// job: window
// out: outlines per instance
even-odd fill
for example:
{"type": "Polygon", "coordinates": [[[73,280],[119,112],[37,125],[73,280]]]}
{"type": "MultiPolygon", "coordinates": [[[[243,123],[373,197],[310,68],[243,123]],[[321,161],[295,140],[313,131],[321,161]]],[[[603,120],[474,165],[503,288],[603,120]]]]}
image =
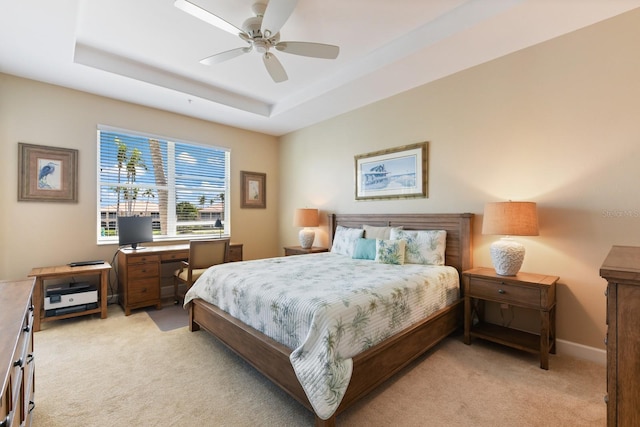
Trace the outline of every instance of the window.
{"type": "Polygon", "coordinates": [[[98,243],[117,243],[117,216],[143,215],[153,217],[154,240],[228,236],[230,227],[227,217],[230,153],[228,149],[201,145],[104,127],[98,129],[98,195],[98,243]]]}

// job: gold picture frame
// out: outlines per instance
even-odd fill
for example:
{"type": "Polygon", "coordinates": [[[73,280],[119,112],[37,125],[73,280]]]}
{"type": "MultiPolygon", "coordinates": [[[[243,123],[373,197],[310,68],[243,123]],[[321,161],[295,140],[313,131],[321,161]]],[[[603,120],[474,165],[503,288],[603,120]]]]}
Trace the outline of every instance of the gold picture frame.
{"type": "Polygon", "coordinates": [[[241,171],[241,208],[266,208],[266,173],[241,171]]]}
{"type": "Polygon", "coordinates": [[[53,147],[23,143],[18,143],[18,201],[32,201],[77,203],[77,184],[78,150],[53,147]]]}
{"type": "Polygon", "coordinates": [[[355,196],[356,200],[392,199],[397,198],[427,198],[427,142],[417,143],[359,155],[355,155],[355,165],[356,183],[355,196]]]}

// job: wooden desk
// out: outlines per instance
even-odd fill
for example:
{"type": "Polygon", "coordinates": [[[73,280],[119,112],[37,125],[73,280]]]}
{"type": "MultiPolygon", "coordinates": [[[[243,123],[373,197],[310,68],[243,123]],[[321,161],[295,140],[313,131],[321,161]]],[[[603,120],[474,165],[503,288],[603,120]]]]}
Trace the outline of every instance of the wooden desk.
{"type": "Polygon", "coordinates": [[[107,318],[107,295],[108,277],[111,266],[108,262],[102,264],[83,266],[71,267],[67,265],[61,266],[33,268],[28,276],[35,277],[35,285],[33,297],[33,301],[35,309],[34,318],[34,331],[39,331],[41,322],[50,321],[97,313],[100,313],[102,319],[107,318]],[[69,277],[88,276],[95,276],[100,275],[100,287],[98,296],[99,302],[98,308],[78,312],[55,316],[45,317],[44,304],[44,282],[45,280],[69,277]]]}
{"type": "MultiPolygon", "coordinates": [[[[162,309],[161,294],[161,271],[160,267],[161,263],[188,260],[189,256],[189,243],[172,245],[151,245],[141,249],[119,249],[117,256],[118,292],[118,301],[123,308],[126,316],[130,315],[132,309],[154,306],[158,309],[162,309]]],[[[242,261],[243,244],[231,243],[229,250],[229,258],[231,262],[242,261]]]]}

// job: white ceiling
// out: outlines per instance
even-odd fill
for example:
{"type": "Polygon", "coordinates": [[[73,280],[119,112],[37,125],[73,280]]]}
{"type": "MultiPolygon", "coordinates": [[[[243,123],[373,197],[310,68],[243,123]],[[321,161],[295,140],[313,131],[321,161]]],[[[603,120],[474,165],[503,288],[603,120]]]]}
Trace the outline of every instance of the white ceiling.
{"type": "MultiPolygon", "coordinates": [[[[301,0],[281,31],[281,40],[316,42],[341,46],[336,60],[316,59],[275,52],[290,77],[285,83],[273,83],[257,53],[250,53],[214,66],[201,65],[199,60],[216,53],[247,45],[237,37],[210,25],[174,7],[172,0],[0,0],[0,72],[28,78],[212,121],[274,135],[282,135],[473,66],[575,30],[640,6],[639,0],[301,0]]],[[[251,6],[256,0],[192,0],[197,4],[239,27],[246,18],[253,16],[251,6]]]]}

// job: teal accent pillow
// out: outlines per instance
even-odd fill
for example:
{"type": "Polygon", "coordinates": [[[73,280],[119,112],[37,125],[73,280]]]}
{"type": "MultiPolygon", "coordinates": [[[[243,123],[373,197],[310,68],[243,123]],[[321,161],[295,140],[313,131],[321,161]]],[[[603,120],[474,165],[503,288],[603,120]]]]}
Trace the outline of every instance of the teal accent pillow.
{"type": "Polygon", "coordinates": [[[353,259],[357,259],[374,260],[376,255],[376,239],[361,238],[357,241],[355,250],[353,255],[353,259]]]}
{"type": "Polygon", "coordinates": [[[400,265],[404,264],[406,242],[403,240],[388,240],[376,239],[376,252],[375,261],[382,263],[400,265]]]}

